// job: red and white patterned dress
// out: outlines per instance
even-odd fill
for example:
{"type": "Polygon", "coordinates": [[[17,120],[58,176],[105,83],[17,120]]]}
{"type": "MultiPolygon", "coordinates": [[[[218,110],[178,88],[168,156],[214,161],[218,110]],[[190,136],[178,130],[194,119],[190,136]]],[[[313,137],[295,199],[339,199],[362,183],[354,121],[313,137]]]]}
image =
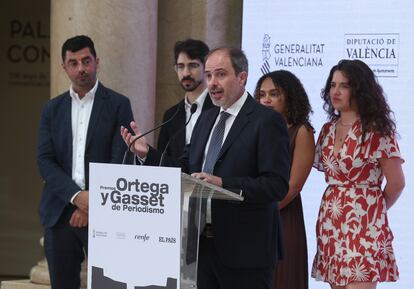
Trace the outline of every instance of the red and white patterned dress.
{"type": "Polygon", "coordinates": [[[325,173],[325,179],[328,185],[323,195],[316,227],[317,243],[317,252],[313,264],[312,277],[336,285],[344,285],[354,282],[371,282],[394,281],[398,279],[398,271],[392,245],[393,235],[388,224],[385,201],[381,188],[383,176],[379,162],[379,158],[401,158],[398,145],[394,137],[383,137],[379,133],[371,132],[366,133],[365,142],[361,146],[362,134],[360,121],[355,122],[349,131],[337,155],[334,154],[334,144],[336,125],[336,121],[331,121],[323,126],[317,142],[314,166],[325,173]]]}

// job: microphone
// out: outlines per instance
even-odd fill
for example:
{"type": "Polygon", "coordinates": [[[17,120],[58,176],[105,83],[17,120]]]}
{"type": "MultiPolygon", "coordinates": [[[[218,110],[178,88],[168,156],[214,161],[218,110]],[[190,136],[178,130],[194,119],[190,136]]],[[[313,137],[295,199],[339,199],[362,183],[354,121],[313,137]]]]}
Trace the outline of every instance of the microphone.
{"type": "Polygon", "coordinates": [[[182,127],[170,138],[165,147],[161,155],[159,166],[162,166],[163,161],[167,150],[170,143],[178,134],[184,130],[190,121],[194,113],[196,112],[197,108],[198,105],[195,103],[193,103],[190,109],[190,114],[189,118],[183,127],[182,127]]]}
{"type": "Polygon", "coordinates": [[[177,115],[181,108],[181,105],[179,105],[173,115],[167,120],[162,123],[156,127],[145,132],[136,137],[129,145],[127,149],[125,150],[122,162],[122,164],[125,164],[127,154],[128,154],[132,146],[137,140],[158,129],[162,127],[172,121],[177,115]]]}

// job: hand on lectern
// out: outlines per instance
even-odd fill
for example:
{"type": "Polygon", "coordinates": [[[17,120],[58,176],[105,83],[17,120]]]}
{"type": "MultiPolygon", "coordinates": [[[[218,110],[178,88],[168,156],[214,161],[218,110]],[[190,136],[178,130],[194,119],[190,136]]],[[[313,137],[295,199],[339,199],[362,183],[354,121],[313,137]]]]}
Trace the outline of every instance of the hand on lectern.
{"type": "Polygon", "coordinates": [[[133,131],[135,135],[131,134],[128,129],[122,126],[120,132],[122,137],[124,141],[131,151],[132,152],[137,155],[141,158],[145,158],[147,155],[149,149],[147,144],[146,139],[141,133],[141,132],[134,121],[130,122],[130,126],[133,131]],[[133,143],[133,145],[130,144],[133,143]]]}
{"type": "Polygon", "coordinates": [[[222,187],[222,181],[221,177],[216,176],[203,172],[200,172],[196,173],[192,173],[191,176],[195,177],[211,184],[213,184],[217,186],[222,187]]]}

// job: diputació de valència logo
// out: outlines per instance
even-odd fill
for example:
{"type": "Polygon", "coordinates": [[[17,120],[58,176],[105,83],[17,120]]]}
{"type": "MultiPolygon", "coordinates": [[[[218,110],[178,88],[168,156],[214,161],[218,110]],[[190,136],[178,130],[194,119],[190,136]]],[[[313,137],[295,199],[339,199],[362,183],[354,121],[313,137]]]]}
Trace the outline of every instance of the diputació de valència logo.
{"type": "Polygon", "coordinates": [[[396,33],[349,33],[344,35],[344,58],[349,59],[358,59],[363,61],[369,66],[378,77],[398,77],[399,55],[400,34],[396,33]]]}
{"type": "Polygon", "coordinates": [[[169,188],[168,184],[162,183],[157,183],[141,181],[137,179],[131,180],[122,177],[117,179],[114,187],[109,186],[100,186],[100,205],[104,207],[109,207],[115,211],[120,211],[144,213],[157,214],[164,214],[166,198],[164,197],[169,194],[169,188]]]}

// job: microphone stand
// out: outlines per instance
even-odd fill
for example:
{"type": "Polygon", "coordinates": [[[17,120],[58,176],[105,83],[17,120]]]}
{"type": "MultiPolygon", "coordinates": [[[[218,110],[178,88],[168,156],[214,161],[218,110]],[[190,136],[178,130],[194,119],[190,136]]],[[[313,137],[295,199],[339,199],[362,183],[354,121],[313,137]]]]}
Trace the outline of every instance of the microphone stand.
{"type": "Polygon", "coordinates": [[[156,127],[150,130],[149,130],[142,134],[138,136],[129,144],[127,149],[125,150],[122,162],[122,164],[125,164],[127,154],[129,153],[132,146],[137,140],[158,129],[170,122],[175,118],[181,108],[181,106],[178,106],[176,110],[172,116],[167,120],[162,123],[156,127]]]}
{"type": "Polygon", "coordinates": [[[167,149],[172,139],[174,139],[182,130],[186,128],[186,127],[190,121],[194,113],[196,112],[197,108],[197,104],[195,103],[193,103],[190,109],[190,114],[189,118],[183,127],[178,130],[169,140],[166,145],[161,155],[159,166],[162,166],[167,149]]]}

